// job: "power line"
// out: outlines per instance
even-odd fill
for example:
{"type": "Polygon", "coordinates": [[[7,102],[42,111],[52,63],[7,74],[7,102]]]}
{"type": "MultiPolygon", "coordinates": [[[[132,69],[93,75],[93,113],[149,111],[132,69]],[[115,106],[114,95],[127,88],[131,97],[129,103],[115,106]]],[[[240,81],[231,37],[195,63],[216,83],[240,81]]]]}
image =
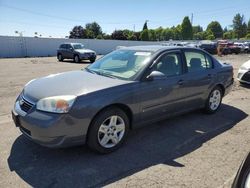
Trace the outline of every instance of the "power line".
{"type": "MultiPolygon", "coordinates": [[[[10,9],[16,10],[18,11],[25,12],[31,14],[40,16],[47,17],[55,19],[67,21],[74,22],[91,22],[90,20],[86,20],[74,19],[66,17],[64,17],[53,15],[46,14],[30,10],[16,7],[7,5],[5,4],[0,4],[0,6],[10,9]]],[[[139,20],[135,21],[131,21],[127,22],[120,23],[122,22],[100,22],[98,23],[105,24],[112,24],[110,25],[119,24],[124,24],[141,23],[142,21],[143,20],[138,21],[139,20]]]]}
{"type": "MultiPolygon", "coordinates": [[[[74,19],[66,17],[63,17],[55,15],[45,14],[43,13],[30,10],[16,7],[4,4],[0,4],[0,6],[10,9],[16,10],[24,12],[31,14],[40,16],[47,17],[54,19],[72,22],[91,22],[90,20],[86,20],[74,19]]],[[[204,11],[194,11],[193,13],[199,16],[206,15],[215,15],[211,13],[219,13],[219,16],[222,12],[229,11],[232,9],[235,9],[235,7],[226,7],[228,8],[216,9],[204,11]]],[[[106,25],[116,25],[129,24],[142,23],[145,21],[143,20],[133,20],[135,21],[123,22],[98,22],[101,24],[106,25]]],[[[168,18],[160,20],[150,20],[151,23],[160,23],[168,21],[177,21],[176,17],[171,17],[173,18],[168,18]]],[[[244,8],[236,11],[241,11],[246,9],[249,10],[248,6],[244,8]]],[[[179,18],[178,20],[180,20],[179,18]]]]}

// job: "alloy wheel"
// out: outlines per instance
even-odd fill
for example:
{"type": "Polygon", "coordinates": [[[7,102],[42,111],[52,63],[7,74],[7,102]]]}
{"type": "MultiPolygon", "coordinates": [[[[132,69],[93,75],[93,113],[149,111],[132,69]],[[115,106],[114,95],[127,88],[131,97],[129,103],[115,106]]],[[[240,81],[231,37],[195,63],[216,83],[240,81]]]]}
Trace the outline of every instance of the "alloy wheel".
{"type": "Polygon", "coordinates": [[[115,115],[113,115],[104,120],[100,127],[98,131],[98,141],[101,146],[105,148],[111,148],[117,145],[122,139],[124,135],[125,131],[125,123],[123,119],[119,116],[115,115]]]}

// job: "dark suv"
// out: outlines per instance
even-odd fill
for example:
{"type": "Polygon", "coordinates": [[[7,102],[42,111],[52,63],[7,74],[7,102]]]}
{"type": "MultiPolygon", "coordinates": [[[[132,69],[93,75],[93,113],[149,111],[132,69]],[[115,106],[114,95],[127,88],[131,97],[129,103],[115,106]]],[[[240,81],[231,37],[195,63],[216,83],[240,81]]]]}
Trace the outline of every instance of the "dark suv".
{"type": "Polygon", "coordinates": [[[96,52],[93,51],[89,49],[85,49],[83,44],[79,43],[64,43],[66,44],[61,44],[58,50],[57,51],[57,57],[59,61],[63,61],[65,59],[72,59],[76,62],[80,62],[82,60],[89,60],[92,64],[96,59],[96,52]]]}

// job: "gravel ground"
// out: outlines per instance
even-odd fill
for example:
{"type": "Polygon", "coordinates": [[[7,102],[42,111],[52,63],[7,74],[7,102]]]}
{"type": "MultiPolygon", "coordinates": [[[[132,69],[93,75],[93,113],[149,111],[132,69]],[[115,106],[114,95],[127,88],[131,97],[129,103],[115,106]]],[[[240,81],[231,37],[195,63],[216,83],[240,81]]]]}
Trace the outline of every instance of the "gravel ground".
{"type": "MultiPolygon", "coordinates": [[[[242,160],[250,149],[250,129],[249,125],[250,103],[250,87],[240,86],[236,80],[231,93],[224,98],[221,110],[212,115],[206,115],[198,111],[153,124],[149,126],[131,131],[127,142],[121,149],[108,155],[98,155],[90,151],[84,146],[62,149],[48,149],[35,144],[25,139],[15,127],[11,119],[10,112],[16,97],[27,82],[32,79],[54,73],[84,68],[88,62],[77,64],[70,62],[57,62],[55,56],[47,58],[26,58],[0,59],[0,160],[0,187],[99,187],[103,186],[112,187],[195,187],[199,188],[206,187],[229,187],[242,160]]],[[[236,74],[239,67],[242,63],[249,59],[249,55],[230,55],[218,58],[233,65],[236,74]]]]}

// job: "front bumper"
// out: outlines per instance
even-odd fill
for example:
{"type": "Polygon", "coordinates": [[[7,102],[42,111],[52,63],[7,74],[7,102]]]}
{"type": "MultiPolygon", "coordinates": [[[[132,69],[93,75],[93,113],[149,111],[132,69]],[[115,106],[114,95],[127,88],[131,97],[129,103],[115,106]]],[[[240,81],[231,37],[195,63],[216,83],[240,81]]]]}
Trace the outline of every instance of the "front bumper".
{"type": "Polygon", "coordinates": [[[68,114],[60,114],[43,112],[35,109],[37,108],[34,105],[26,114],[20,107],[19,101],[17,101],[12,111],[12,117],[15,124],[18,127],[25,137],[41,145],[53,148],[65,147],[70,146],[84,144],[86,139],[87,129],[90,122],[86,119],[82,119],[76,118],[68,114]]]}
{"type": "Polygon", "coordinates": [[[95,59],[96,59],[96,54],[92,53],[83,53],[85,54],[80,54],[79,56],[81,60],[95,59]]]}

